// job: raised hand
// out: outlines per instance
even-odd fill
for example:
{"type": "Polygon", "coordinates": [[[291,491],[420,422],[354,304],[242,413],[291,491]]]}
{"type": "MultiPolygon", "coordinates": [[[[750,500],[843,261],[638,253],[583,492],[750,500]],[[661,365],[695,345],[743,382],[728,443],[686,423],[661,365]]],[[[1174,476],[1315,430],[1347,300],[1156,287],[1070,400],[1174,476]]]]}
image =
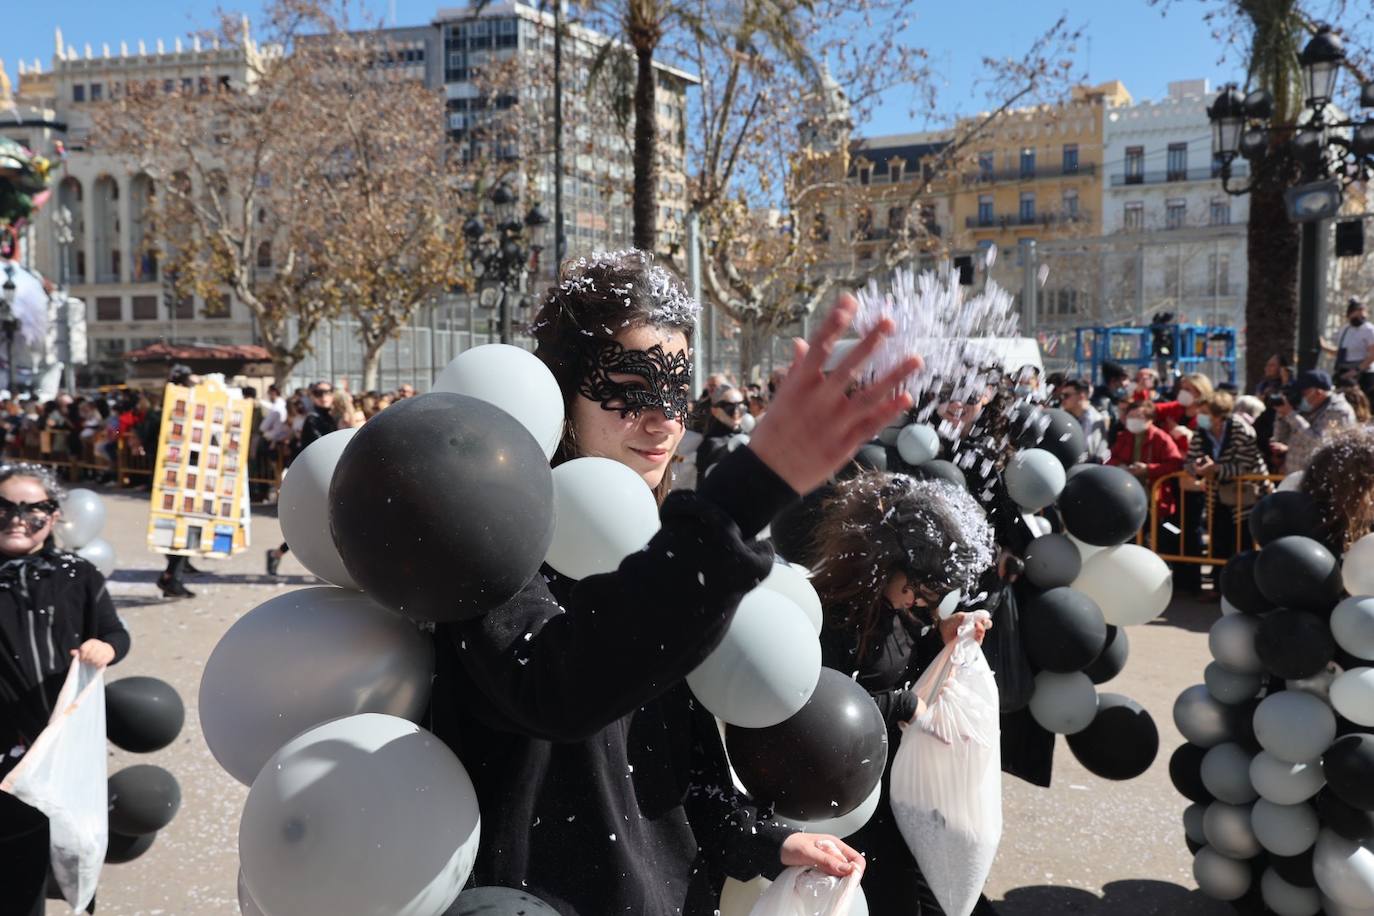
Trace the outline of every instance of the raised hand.
{"type": "Polygon", "coordinates": [[[795,340],[795,357],[785,378],[752,436],[748,447],[797,492],[805,495],[826,481],[828,477],[895,417],[912,405],[911,395],[897,390],[901,383],[923,364],[914,354],[883,377],[856,391],[857,372],[885,337],[895,330],[891,320],[884,320],[846,353],[837,367],[829,373],[823,371],[838,342],[853,321],[858,307],[853,296],[843,295],[811,338],[811,343],[795,340]]]}

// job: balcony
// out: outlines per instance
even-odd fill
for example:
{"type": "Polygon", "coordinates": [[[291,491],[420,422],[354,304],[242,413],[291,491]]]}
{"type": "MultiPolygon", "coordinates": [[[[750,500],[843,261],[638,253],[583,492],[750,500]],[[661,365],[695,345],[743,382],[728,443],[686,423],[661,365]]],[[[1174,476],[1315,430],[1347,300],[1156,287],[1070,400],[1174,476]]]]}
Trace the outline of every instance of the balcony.
{"type": "Polygon", "coordinates": [[[1057,178],[1091,177],[1097,174],[1096,163],[1079,163],[1076,167],[1066,168],[1061,164],[1039,166],[1031,170],[1024,170],[1018,167],[1007,169],[980,171],[974,174],[964,176],[964,185],[987,184],[1057,178]]]}
{"type": "Polygon", "coordinates": [[[1015,215],[1001,215],[989,217],[972,216],[966,217],[966,229],[986,229],[1007,230],[1022,227],[1045,227],[1078,223],[1086,224],[1091,222],[1090,214],[1082,210],[1074,212],[1042,212],[1030,217],[1015,215]]]}
{"type": "MultiPolygon", "coordinates": [[[[1182,170],[1165,170],[1133,173],[1118,173],[1110,176],[1110,186],[1114,188],[1138,185],[1152,185],[1185,182],[1218,180],[1220,176],[1219,169],[1205,167],[1182,170]]],[[[1248,163],[1236,162],[1231,165],[1231,178],[1243,178],[1249,175],[1248,163]]]]}

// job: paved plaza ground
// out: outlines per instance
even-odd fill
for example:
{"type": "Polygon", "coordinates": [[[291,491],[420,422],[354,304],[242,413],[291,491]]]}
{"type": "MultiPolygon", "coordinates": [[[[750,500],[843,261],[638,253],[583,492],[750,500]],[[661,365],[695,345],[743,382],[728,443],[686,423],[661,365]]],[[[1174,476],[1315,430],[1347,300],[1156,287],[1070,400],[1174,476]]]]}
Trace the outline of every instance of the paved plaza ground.
{"type": "MultiPolygon", "coordinates": [[[[1123,783],[1105,781],[1086,772],[1059,741],[1052,789],[1042,790],[1008,777],[1004,783],[1005,832],[987,891],[1003,916],[1086,914],[1093,916],[1225,916],[1231,908],[1204,898],[1195,888],[1180,819],[1186,803],[1172,788],[1167,773],[1168,756],[1182,740],[1171,720],[1172,701],[1182,688],[1200,681],[1208,655],[1205,632],[1220,611],[1213,607],[1177,600],[1162,620],[1130,630],[1131,656],[1125,672],[1102,689],[1131,695],[1152,713],[1161,733],[1161,753],[1143,777],[1123,783]]],[[[104,535],[116,547],[120,560],[110,588],[133,637],[133,650],[126,660],[111,670],[111,679],[137,674],[155,675],[175,685],[187,704],[187,724],[174,745],[152,755],[133,755],[111,748],[110,772],[132,763],[153,763],[173,771],[183,788],[182,810],[146,855],[132,863],[104,867],[97,912],[111,916],[236,916],[237,825],[247,790],[218,768],[201,736],[196,704],[202,666],[220,636],[237,618],[268,598],[316,582],[292,557],[283,561],[279,580],[264,576],[263,550],[280,542],[280,528],[272,513],[254,513],[251,550],[231,560],[204,564],[208,575],[187,580],[196,597],[178,601],[163,600],[154,582],[165,561],[146,548],[147,496],[107,491],[108,520],[104,535]]],[[[66,911],[52,902],[50,916],[66,911]]]]}

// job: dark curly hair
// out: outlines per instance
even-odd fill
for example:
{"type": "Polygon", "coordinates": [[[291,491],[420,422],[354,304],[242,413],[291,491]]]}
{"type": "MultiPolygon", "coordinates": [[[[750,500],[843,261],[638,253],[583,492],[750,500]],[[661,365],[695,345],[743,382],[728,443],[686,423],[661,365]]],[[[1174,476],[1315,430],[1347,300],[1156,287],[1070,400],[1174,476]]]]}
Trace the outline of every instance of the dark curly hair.
{"type": "Polygon", "coordinates": [[[1312,457],[1302,479],[1301,489],[1313,497],[1319,506],[1324,523],[1324,535],[1329,545],[1339,557],[1356,541],[1374,530],[1374,432],[1363,427],[1339,432],[1312,457]]]}

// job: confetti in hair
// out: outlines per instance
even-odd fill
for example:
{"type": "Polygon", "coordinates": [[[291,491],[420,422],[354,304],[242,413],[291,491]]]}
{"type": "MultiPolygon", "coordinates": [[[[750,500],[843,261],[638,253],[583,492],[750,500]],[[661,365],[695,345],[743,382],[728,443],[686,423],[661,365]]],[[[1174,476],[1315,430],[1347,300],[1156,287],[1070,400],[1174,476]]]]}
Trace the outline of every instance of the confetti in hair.
{"type": "MultiPolygon", "coordinates": [[[[647,313],[649,323],[661,327],[684,327],[694,324],[699,317],[701,306],[669,271],[655,263],[651,253],[635,249],[625,249],[613,251],[598,251],[589,256],[582,256],[564,265],[564,278],[557,287],[560,293],[567,296],[596,291],[594,275],[636,261],[644,266],[651,302],[640,303],[647,313]]],[[[612,294],[624,296],[627,308],[632,304],[632,286],[626,285],[609,290],[612,294]]]]}

